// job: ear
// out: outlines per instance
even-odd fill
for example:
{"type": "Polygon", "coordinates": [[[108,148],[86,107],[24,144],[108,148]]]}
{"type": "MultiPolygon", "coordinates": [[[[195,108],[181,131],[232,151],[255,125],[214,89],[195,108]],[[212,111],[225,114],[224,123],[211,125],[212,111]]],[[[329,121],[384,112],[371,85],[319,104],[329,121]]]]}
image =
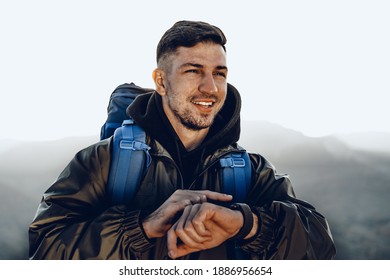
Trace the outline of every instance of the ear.
{"type": "Polygon", "coordinates": [[[155,85],[157,93],[158,93],[162,96],[164,96],[166,93],[164,81],[165,76],[165,72],[160,68],[156,68],[153,72],[152,75],[155,85]]]}

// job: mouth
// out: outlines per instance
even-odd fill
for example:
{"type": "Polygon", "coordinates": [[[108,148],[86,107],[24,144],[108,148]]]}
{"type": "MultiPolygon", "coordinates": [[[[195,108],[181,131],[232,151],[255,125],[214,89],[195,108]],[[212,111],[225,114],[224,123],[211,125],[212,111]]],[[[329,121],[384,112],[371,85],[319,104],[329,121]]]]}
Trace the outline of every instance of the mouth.
{"type": "Polygon", "coordinates": [[[205,101],[192,101],[193,104],[200,106],[208,107],[213,106],[213,104],[216,102],[208,101],[209,102],[205,101]]]}
{"type": "Polygon", "coordinates": [[[207,113],[211,111],[213,107],[216,102],[213,100],[194,100],[190,102],[195,105],[199,110],[205,113],[207,113]]]}

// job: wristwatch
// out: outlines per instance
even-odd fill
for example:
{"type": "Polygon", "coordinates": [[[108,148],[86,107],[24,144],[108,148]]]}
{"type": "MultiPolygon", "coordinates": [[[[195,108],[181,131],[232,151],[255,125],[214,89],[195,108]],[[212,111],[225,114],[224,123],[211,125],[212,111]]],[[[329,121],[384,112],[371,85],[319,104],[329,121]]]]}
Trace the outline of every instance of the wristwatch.
{"type": "Polygon", "coordinates": [[[236,210],[240,211],[243,215],[244,219],[244,222],[242,227],[236,235],[231,238],[232,239],[243,239],[249,234],[252,229],[254,221],[252,211],[250,207],[247,204],[243,203],[235,203],[229,206],[231,210],[236,210]]]}

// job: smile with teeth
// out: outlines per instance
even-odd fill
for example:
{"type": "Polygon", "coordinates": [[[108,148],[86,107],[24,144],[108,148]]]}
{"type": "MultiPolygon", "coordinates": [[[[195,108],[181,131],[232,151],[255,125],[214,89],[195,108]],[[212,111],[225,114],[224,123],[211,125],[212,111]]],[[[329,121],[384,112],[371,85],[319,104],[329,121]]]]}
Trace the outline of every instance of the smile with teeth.
{"type": "Polygon", "coordinates": [[[213,105],[215,103],[211,101],[207,102],[203,101],[192,101],[193,104],[202,106],[209,107],[213,105]]]}

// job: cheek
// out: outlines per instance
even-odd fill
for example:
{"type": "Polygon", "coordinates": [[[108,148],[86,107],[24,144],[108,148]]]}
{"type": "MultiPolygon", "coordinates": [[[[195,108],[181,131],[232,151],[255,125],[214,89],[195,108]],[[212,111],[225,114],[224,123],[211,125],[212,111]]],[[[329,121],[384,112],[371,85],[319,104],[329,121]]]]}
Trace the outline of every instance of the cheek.
{"type": "Polygon", "coordinates": [[[176,94],[172,92],[168,93],[167,96],[169,105],[171,108],[172,109],[176,111],[180,111],[185,105],[185,101],[183,97],[179,94],[176,94]]]}
{"type": "Polygon", "coordinates": [[[222,107],[226,100],[227,94],[226,90],[221,96],[220,99],[221,97],[221,102],[220,106],[222,107]]]}

